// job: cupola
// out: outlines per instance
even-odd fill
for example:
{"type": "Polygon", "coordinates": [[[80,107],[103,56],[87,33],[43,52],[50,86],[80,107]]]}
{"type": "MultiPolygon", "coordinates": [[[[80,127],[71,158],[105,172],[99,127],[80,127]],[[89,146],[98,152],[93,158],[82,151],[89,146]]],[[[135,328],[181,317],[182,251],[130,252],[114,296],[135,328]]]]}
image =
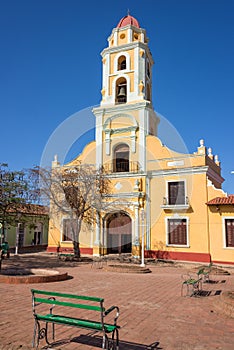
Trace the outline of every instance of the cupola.
{"type": "Polygon", "coordinates": [[[140,28],[139,22],[132,16],[128,14],[128,15],[123,17],[119,22],[117,26],[117,28],[121,28],[129,25],[134,26],[138,28],[140,28]]]}

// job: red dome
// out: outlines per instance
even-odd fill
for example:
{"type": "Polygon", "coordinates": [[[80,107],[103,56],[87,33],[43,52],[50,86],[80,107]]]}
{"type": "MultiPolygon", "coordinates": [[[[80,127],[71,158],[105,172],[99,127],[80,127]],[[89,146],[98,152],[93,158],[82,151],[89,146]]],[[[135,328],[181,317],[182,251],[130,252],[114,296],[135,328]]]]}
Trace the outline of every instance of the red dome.
{"type": "Polygon", "coordinates": [[[140,28],[140,26],[138,22],[133,16],[129,15],[128,15],[124,17],[119,21],[119,22],[117,26],[117,28],[119,28],[124,27],[128,25],[132,25],[138,28],[140,28]]]}

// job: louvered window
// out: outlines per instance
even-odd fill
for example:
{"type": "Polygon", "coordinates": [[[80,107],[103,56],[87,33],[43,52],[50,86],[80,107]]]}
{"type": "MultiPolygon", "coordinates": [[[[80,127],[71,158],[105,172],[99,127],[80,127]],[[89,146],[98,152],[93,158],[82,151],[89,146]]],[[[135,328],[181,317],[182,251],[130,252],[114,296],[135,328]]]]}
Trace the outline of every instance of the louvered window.
{"type": "Polygon", "coordinates": [[[226,243],[226,247],[234,247],[234,219],[226,219],[225,222],[225,233],[226,243]]]}
{"type": "Polygon", "coordinates": [[[187,220],[185,219],[168,219],[168,244],[173,245],[187,245],[187,220]]]}
{"type": "Polygon", "coordinates": [[[168,182],[168,195],[169,205],[181,205],[185,204],[185,190],[184,181],[178,181],[174,182],[168,182]]]}

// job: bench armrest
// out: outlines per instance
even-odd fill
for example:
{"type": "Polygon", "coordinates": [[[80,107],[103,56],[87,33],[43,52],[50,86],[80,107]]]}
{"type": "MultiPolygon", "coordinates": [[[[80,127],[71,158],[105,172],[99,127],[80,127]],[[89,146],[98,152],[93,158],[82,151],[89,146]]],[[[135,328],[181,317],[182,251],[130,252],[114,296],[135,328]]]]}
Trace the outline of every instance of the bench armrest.
{"type": "Polygon", "coordinates": [[[116,315],[114,319],[114,323],[116,324],[116,322],[119,316],[119,307],[117,306],[111,306],[110,308],[106,310],[103,314],[104,318],[106,316],[114,310],[116,309],[116,315]]]}

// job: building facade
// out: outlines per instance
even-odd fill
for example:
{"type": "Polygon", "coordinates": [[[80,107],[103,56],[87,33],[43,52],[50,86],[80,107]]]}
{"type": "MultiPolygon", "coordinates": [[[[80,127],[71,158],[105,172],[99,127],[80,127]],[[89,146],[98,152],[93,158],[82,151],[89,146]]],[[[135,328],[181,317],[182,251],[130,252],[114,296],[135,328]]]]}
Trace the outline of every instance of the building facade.
{"type": "MultiPolygon", "coordinates": [[[[152,98],[152,67],[154,63],[149,47],[145,29],[141,28],[138,21],[134,17],[127,15],[121,19],[108,38],[108,45],[102,52],[102,85],[100,106],[92,110],[96,119],[96,140],[88,144],[80,155],[66,166],[72,166],[78,161],[103,167],[111,180],[113,190],[108,199],[117,205],[109,211],[102,213],[101,224],[90,227],[83,225],[80,237],[81,252],[96,255],[130,253],[136,258],[140,257],[143,243],[145,257],[150,257],[189,261],[234,263],[234,197],[223,193],[220,163],[217,156],[212,155],[212,149],[207,149],[202,139],[193,154],[182,154],[169,149],[158,137],[158,126],[160,119],[153,107],[152,98]]],[[[72,248],[72,242],[67,239],[68,219],[64,217],[57,218],[52,216],[50,222],[48,250],[55,251],[59,247],[72,248]]],[[[56,159],[52,166],[60,166],[56,159]]]]}
{"type": "Polygon", "coordinates": [[[49,211],[47,207],[35,204],[25,204],[20,206],[17,210],[17,214],[16,216],[13,210],[9,210],[9,218],[8,222],[5,226],[4,233],[3,232],[3,227],[0,228],[0,240],[7,241],[11,250],[22,252],[27,251],[35,251],[41,249],[46,250],[48,242],[49,211]],[[10,220],[11,215],[14,217],[10,220]]]}

